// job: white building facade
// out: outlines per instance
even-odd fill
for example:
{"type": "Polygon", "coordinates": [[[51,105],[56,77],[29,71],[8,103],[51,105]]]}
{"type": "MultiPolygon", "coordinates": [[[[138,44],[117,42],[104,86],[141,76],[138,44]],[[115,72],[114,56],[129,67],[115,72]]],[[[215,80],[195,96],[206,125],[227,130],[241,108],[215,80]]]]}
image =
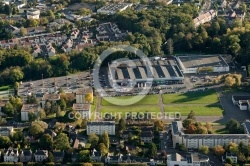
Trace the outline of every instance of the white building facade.
{"type": "Polygon", "coordinates": [[[97,135],[102,135],[104,132],[105,131],[110,135],[115,135],[115,121],[91,121],[93,122],[88,122],[87,125],[87,135],[91,135],[89,134],[93,133],[97,135]]]}

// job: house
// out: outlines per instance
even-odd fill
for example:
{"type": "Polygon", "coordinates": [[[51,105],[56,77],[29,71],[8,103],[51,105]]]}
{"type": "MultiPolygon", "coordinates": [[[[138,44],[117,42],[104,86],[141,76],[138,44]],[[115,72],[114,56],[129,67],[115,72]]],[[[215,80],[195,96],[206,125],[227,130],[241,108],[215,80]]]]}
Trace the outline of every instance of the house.
{"type": "Polygon", "coordinates": [[[47,160],[48,156],[48,151],[46,150],[38,150],[34,153],[35,161],[38,162],[42,162],[47,160]]]}
{"type": "Polygon", "coordinates": [[[57,135],[54,131],[49,129],[45,129],[44,134],[49,134],[52,138],[57,136],[57,135]]]}
{"type": "Polygon", "coordinates": [[[29,113],[33,112],[36,116],[37,116],[41,109],[40,108],[39,104],[23,104],[21,111],[21,120],[24,121],[29,121],[29,113]]]}
{"type": "Polygon", "coordinates": [[[20,33],[20,28],[17,27],[9,24],[4,27],[7,31],[8,30],[12,32],[12,34],[16,35],[20,33]]]}
{"type": "Polygon", "coordinates": [[[205,13],[201,14],[193,20],[195,27],[198,27],[200,25],[210,21],[215,17],[217,16],[217,11],[213,10],[211,10],[205,13]]]}
{"type": "Polygon", "coordinates": [[[210,165],[209,157],[208,156],[195,153],[192,154],[188,154],[184,156],[177,153],[172,154],[168,155],[167,156],[167,165],[170,166],[179,166],[177,165],[186,166],[194,165],[197,166],[201,166],[210,165]]]}
{"type": "MultiPolygon", "coordinates": [[[[81,88],[76,91],[76,103],[87,103],[86,99],[85,101],[85,96],[88,94],[92,95],[92,100],[93,98],[93,91],[91,87],[84,87],[86,88],[81,88]]],[[[94,101],[89,102],[91,103],[94,101]]]]}
{"type": "Polygon", "coordinates": [[[3,153],[4,157],[4,162],[18,162],[19,156],[18,150],[12,149],[7,149],[9,150],[4,150],[4,155],[3,153]]]}
{"type": "Polygon", "coordinates": [[[153,140],[153,133],[150,131],[142,131],[140,135],[141,142],[142,141],[146,143],[151,143],[153,140]]]}
{"type": "Polygon", "coordinates": [[[70,143],[72,148],[74,149],[78,149],[79,145],[79,139],[77,138],[77,134],[76,133],[74,134],[70,134],[70,139],[69,137],[70,141],[69,140],[70,143]]]}
{"type": "Polygon", "coordinates": [[[38,54],[39,56],[42,52],[42,50],[38,44],[36,44],[33,49],[32,55],[34,58],[38,57],[38,54]]]}
{"type": "Polygon", "coordinates": [[[107,156],[105,160],[105,163],[109,163],[107,164],[114,163],[121,163],[122,161],[122,154],[118,155],[120,156],[107,156]]]}
{"type": "Polygon", "coordinates": [[[132,3],[119,3],[117,4],[109,4],[102,7],[97,10],[97,13],[105,14],[110,15],[112,15],[118,12],[124,11],[125,10],[133,5],[132,3]]]}
{"type": "Polygon", "coordinates": [[[56,52],[54,47],[53,47],[51,43],[50,43],[46,45],[46,48],[48,56],[54,56],[56,52]]]}
{"type": "Polygon", "coordinates": [[[73,106],[73,110],[77,112],[78,115],[74,115],[77,116],[79,116],[80,119],[86,119],[84,118],[91,119],[90,104],[78,104],[74,103],[73,106]]]}
{"type": "Polygon", "coordinates": [[[13,126],[0,126],[0,136],[10,136],[10,134],[14,131],[13,126]]]}
{"type": "Polygon", "coordinates": [[[249,107],[247,106],[249,106],[248,101],[249,99],[250,101],[250,96],[246,95],[245,96],[239,95],[232,95],[232,100],[233,104],[239,107],[241,111],[242,110],[248,110],[249,107]]]}
{"type": "Polygon", "coordinates": [[[32,151],[30,150],[21,150],[19,157],[20,158],[20,162],[25,162],[23,163],[30,162],[31,162],[33,157],[32,151]]]}
{"type": "Polygon", "coordinates": [[[100,162],[101,160],[101,156],[102,158],[101,153],[100,151],[96,151],[94,148],[91,156],[90,155],[91,160],[92,160],[96,162],[100,162]]]}
{"type": "Polygon", "coordinates": [[[73,40],[72,39],[68,39],[68,41],[67,39],[64,45],[63,44],[62,50],[65,52],[70,52],[72,50],[73,44],[73,40]]]}
{"type": "Polygon", "coordinates": [[[77,29],[76,29],[72,31],[70,37],[70,39],[77,39],[78,36],[80,31],[77,29]]]}
{"type": "Polygon", "coordinates": [[[91,122],[87,122],[87,135],[91,135],[89,134],[93,133],[97,135],[102,135],[104,132],[105,130],[109,135],[113,135],[117,134],[115,132],[115,121],[89,121],[91,122]]]}
{"type": "Polygon", "coordinates": [[[231,160],[232,158],[233,164],[237,164],[237,155],[230,153],[226,153],[226,154],[222,156],[222,162],[226,162],[226,159],[230,158],[231,160]]]}
{"type": "Polygon", "coordinates": [[[40,14],[40,10],[34,9],[30,9],[26,11],[26,15],[27,19],[39,19],[40,14]]]}
{"type": "Polygon", "coordinates": [[[55,102],[60,100],[60,94],[44,94],[41,100],[42,108],[44,108],[46,101],[50,101],[55,102]]]}
{"type": "Polygon", "coordinates": [[[64,158],[64,152],[62,151],[55,151],[53,152],[54,162],[57,163],[62,163],[64,158]]]}

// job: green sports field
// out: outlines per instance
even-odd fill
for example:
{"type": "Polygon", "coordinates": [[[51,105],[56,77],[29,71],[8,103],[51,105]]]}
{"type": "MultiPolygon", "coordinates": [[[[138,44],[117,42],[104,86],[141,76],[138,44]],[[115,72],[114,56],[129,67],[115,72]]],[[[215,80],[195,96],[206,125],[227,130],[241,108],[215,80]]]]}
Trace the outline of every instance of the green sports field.
{"type": "Polygon", "coordinates": [[[216,92],[213,90],[208,90],[210,91],[198,92],[191,92],[183,94],[166,94],[162,95],[163,99],[163,103],[166,104],[179,104],[177,103],[186,104],[211,104],[218,103],[219,101],[216,92]]]}
{"type": "MultiPolygon", "coordinates": [[[[116,105],[122,105],[125,101],[127,99],[132,99],[130,100],[134,101],[138,100],[141,96],[121,96],[119,97],[109,97],[103,98],[101,103],[103,107],[104,106],[113,106],[115,105],[111,103],[106,100],[104,99],[106,99],[110,100],[115,101],[114,99],[120,99],[123,101],[116,102],[116,105]]],[[[159,99],[157,95],[148,95],[143,98],[143,99],[139,101],[132,105],[155,105],[159,103],[159,99]]]]}
{"type": "Polygon", "coordinates": [[[177,106],[166,106],[165,105],[164,110],[166,113],[169,112],[173,113],[174,112],[179,112],[182,116],[186,116],[193,110],[195,112],[195,116],[223,116],[223,110],[218,106],[192,106],[182,105],[184,106],[179,105],[177,106]]]}

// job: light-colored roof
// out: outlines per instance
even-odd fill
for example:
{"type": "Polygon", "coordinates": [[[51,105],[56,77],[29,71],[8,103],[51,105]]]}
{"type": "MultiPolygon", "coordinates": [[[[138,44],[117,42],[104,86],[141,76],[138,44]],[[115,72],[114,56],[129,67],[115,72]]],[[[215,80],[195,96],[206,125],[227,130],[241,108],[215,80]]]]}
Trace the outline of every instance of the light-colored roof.
{"type": "Polygon", "coordinates": [[[82,104],[74,103],[73,106],[73,110],[77,110],[75,111],[82,110],[89,110],[90,108],[90,104],[82,104]]]}
{"type": "Polygon", "coordinates": [[[60,100],[60,94],[44,94],[42,100],[48,100],[55,101],[60,100]]]}
{"type": "Polygon", "coordinates": [[[23,104],[21,111],[22,112],[28,112],[32,110],[34,111],[38,111],[39,107],[39,104],[23,104]]]}

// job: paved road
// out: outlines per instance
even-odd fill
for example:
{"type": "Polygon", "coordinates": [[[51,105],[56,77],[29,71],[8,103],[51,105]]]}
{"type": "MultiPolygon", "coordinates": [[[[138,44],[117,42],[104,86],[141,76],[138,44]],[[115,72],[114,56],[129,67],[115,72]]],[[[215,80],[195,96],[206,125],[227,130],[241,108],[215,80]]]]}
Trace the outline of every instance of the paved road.
{"type": "Polygon", "coordinates": [[[215,121],[218,122],[226,122],[233,118],[239,121],[245,121],[246,119],[250,119],[250,115],[249,111],[245,110],[245,111],[239,109],[239,107],[234,105],[232,102],[232,96],[233,94],[242,95],[250,95],[246,93],[239,93],[241,92],[233,93],[226,93],[218,92],[220,98],[220,102],[225,112],[225,114],[222,119],[215,121]]]}

